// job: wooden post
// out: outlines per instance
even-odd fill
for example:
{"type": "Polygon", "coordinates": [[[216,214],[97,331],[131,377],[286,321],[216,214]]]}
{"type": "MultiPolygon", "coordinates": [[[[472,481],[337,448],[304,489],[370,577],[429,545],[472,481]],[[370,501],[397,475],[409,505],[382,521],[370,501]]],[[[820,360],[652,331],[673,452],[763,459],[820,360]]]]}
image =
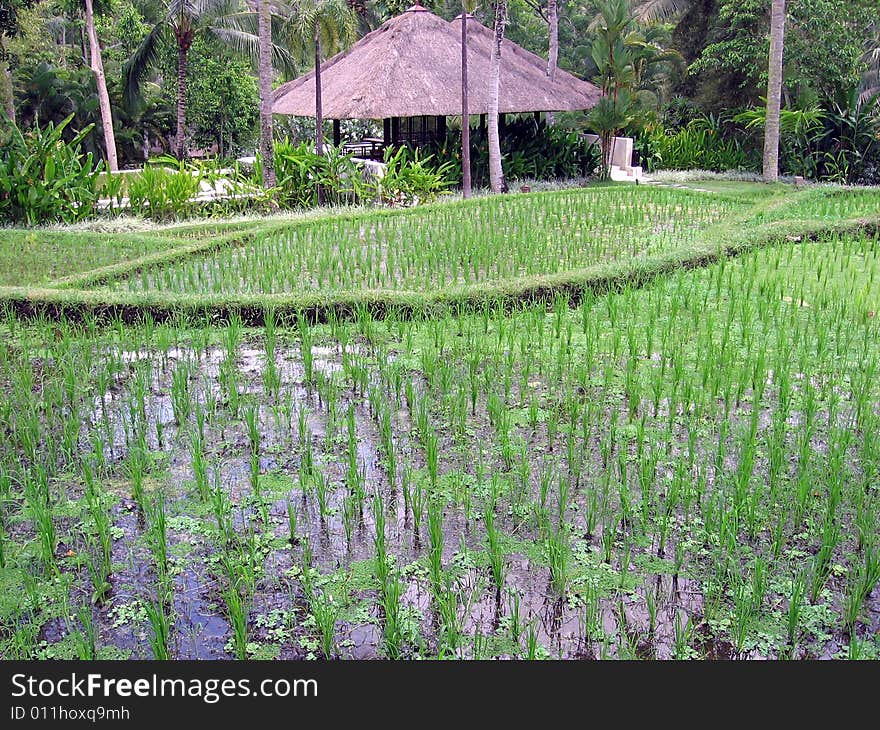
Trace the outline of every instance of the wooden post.
{"type": "Polygon", "coordinates": [[[386,148],[392,145],[391,118],[384,118],[383,121],[383,143],[386,148]]]}
{"type": "Polygon", "coordinates": [[[485,133],[486,129],[487,119],[487,115],[485,114],[481,114],[480,117],[480,130],[485,133]]]}
{"type": "Polygon", "coordinates": [[[339,119],[333,119],[333,142],[335,147],[339,147],[341,142],[341,124],[339,119]]]}

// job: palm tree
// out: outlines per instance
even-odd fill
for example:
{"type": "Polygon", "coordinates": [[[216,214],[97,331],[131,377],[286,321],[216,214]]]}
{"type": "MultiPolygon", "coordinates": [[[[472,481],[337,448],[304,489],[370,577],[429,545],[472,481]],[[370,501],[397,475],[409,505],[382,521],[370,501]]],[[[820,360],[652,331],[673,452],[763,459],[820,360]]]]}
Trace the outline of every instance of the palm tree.
{"type": "MultiPolygon", "coordinates": [[[[255,31],[253,13],[242,12],[241,0],[162,0],[165,4],[163,16],[150,30],[125,65],[125,96],[131,106],[139,95],[142,82],[148,71],[157,65],[164,44],[173,42],[177,50],[177,114],[174,152],[180,159],[186,156],[186,101],[188,62],[188,53],[197,35],[205,34],[230,47],[235,51],[254,59],[259,56],[259,37],[255,31]]],[[[272,48],[275,61],[289,67],[289,56],[283,48],[273,44],[272,48]]]]}
{"type": "Polygon", "coordinates": [[[507,185],[504,179],[500,146],[499,123],[499,101],[500,87],[501,53],[507,17],[507,0],[494,0],[494,35],[490,58],[490,88],[487,125],[489,161],[490,187],[494,193],[507,192],[507,185]]]}
{"type": "Polygon", "coordinates": [[[779,172],[778,165],[780,130],[780,120],[785,20],[785,0],[773,0],[771,8],[770,43],[767,102],[763,158],[763,179],[768,183],[777,181],[779,172]]]}
{"type": "Polygon", "coordinates": [[[2,97],[2,110],[11,122],[15,123],[15,111],[13,90],[10,71],[5,46],[5,35],[0,30],[0,97],[2,97]]]}
{"type": "MultiPolygon", "coordinates": [[[[548,39],[548,60],[547,75],[552,82],[555,78],[555,73],[558,63],[559,46],[558,29],[558,5],[557,0],[547,0],[547,7],[548,39]]],[[[554,122],[553,112],[549,112],[547,116],[548,124],[552,125],[554,122]]]]}
{"type": "Polygon", "coordinates": [[[263,186],[268,189],[274,187],[276,183],[272,126],[272,81],[274,75],[272,61],[272,41],[271,12],[269,0],[259,0],[258,15],[259,58],[258,65],[259,94],[260,102],[260,147],[262,162],[262,178],[263,186]]]}
{"type": "Polygon", "coordinates": [[[95,22],[95,12],[93,0],[84,0],[86,28],[90,47],[90,67],[95,76],[108,166],[111,172],[118,172],[118,161],[109,94],[107,88],[100,43],[97,34],[95,22]]]}
{"type": "Polygon", "coordinates": [[[466,0],[462,0],[461,47],[461,88],[462,110],[462,192],[463,198],[471,197],[471,185],[470,125],[468,91],[468,35],[467,26],[469,14],[475,3],[470,3],[466,0]]]}
{"type": "Polygon", "coordinates": [[[667,21],[685,14],[695,4],[695,0],[641,0],[633,10],[634,17],[640,22],[667,21]]]}
{"type": "Polygon", "coordinates": [[[349,45],[356,39],[359,17],[354,7],[346,0],[299,0],[294,4],[288,26],[291,44],[299,47],[303,56],[307,53],[306,48],[313,52],[315,68],[316,144],[316,153],[322,156],[324,147],[321,67],[323,51],[334,51],[349,45]]]}

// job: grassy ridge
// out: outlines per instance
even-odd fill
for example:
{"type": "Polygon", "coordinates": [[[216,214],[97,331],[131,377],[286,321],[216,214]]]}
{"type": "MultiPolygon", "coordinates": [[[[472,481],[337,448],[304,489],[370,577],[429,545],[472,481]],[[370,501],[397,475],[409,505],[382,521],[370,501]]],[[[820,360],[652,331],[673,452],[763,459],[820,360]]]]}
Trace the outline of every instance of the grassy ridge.
{"type": "Polygon", "coordinates": [[[728,257],[791,240],[816,240],[825,235],[864,232],[875,236],[880,228],[879,217],[820,222],[804,220],[776,221],[744,230],[727,224],[710,229],[697,243],[658,255],[597,265],[584,269],[548,275],[531,276],[490,285],[459,286],[431,292],[388,290],[364,290],[338,293],[221,295],[113,292],[76,289],[21,287],[0,287],[0,305],[25,318],[44,316],[77,319],[93,316],[100,320],[120,318],[126,321],[138,321],[148,316],[157,321],[176,320],[225,320],[233,313],[238,313],[246,324],[262,324],[266,308],[272,307],[282,321],[301,313],[313,322],[322,322],[333,316],[339,319],[351,319],[361,310],[367,310],[376,318],[393,313],[399,317],[429,316],[447,311],[471,311],[498,305],[511,309],[527,304],[547,303],[563,293],[575,304],[587,290],[597,294],[627,287],[641,287],[657,277],[682,268],[697,268],[728,257]]]}

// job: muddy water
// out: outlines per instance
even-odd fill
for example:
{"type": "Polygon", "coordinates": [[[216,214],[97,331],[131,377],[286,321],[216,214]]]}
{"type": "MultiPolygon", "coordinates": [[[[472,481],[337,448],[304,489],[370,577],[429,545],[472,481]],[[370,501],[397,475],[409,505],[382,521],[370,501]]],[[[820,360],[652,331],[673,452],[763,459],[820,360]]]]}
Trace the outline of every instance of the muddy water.
{"type": "MultiPolygon", "coordinates": [[[[426,569],[427,518],[417,528],[400,482],[402,469],[424,470],[427,458],[416,440],[414,418],[403,398],[399,406],[389,392],[399,479],[391,485],[383,459],[379,426],[365,395],[353,387],[347,370],[353,365],[367,367],[371,386],[383,388],[368,346],[351,344],[312,347],[316,384],[306,385],[301,353],[294,347],[279,347],[274,354],[280,389],[273,397],[262,382],[267,357],[259,342],[239,345],[233,363],[241,406],[237,417],[230,414],[222,381],[227,353],[222,347],[107,353],[122,366],[107,393],[95,400],[91,423],[84,426],[83,449],[91,448],[85,436],[90,430],[105,434],[105,457],[112,466],[122,500],[115,508],[114,572],[109,600],[98,612],[101,640],[131,651],[133,656],[149,657],[148,627],[142,617],[120,621],[120,611],[156,596],[157,577],[146,542],[145,523],[127,490],[126,465],[133,437],[143,419],[149,450],[160,455],[147,479],[148,488],[165,492],[173,583],[171,649],[174,658],[230,658],[232,629],[221,594],[229,582],[218,562],[227,546],[216,532],[211,509],[197,497],[190,444],[194,415],[182,427],[175,424],[172,381],[175,368],[189,366],[189,400],[206,414],[204,430],[209,479],[228,498],[233,529],[243,541],[258,536],[260,547],[254,594],[249,613],[249,641],[284,659],[316,655],[316,629],[300,578],[304,541],[310,544],[315,569],[351,583],[335,625],[335,656],[372,659],[383,655],[383,616],[373,570],[375,525],[371,498],[381,494],[385,507],[386,541],[403,586],[399,604],[408,624],[404,654],[437,652],[441,626],[426,569]],[[346,535],[348,448],[346,413],[354,413],[357,466],[363,477],[367,499],[351,519],[351,538],[346,535]],[[249,438],[243,416],[244,403],[255,404],[260,437],[259,468],[267,522],[252,490],[249,438]],[[306,444],[302,443],[300,421],[329,488],[323,516],[314,485],[303,489],[298,479],[306,444]],[[290,544],[287,505],[296,511],[297,538],[290,544]]],[[[471,515],[458,504],[446,503],[443,519],[443,564],[456,566],[459,629],[468,639],[459,646],[460,655],[522,656],[528,633],[535,637],[539,655],[569,658],[608,656],[673,657],[677,627],[698,625],[704,607],[700,585],[684,576],[640,575],[638,584],[591,604],[576,587],[563,600],[553,593],[549,568],[515,549],[509,551],[504,591],[496,591],[484,561],[485,531],[479,512],[482,502],[474,496],[471,515]],[[647,608],[650,599],[656,608],[653,621],[647,608]]],[[[457,448],[450,433],[438,427],[441,475],[474,473],[474,454],[457,448]]],[[[497,522],[503,533],[530,541],[537,537],[527,520],[499,505],[497,522]]],[[[583,548],[601,564],[602,524],[588,536],[579,511],[572,520],[583,548]]],[[[490,443],[494,437],[483,410],[473,421],[474,440],[490,443]]],[[[541,448],[530,451],[530,497],[536,500],[541,448]]],[[[612,573],[633,571],[633,565],[623,566],[616,546],[607,567],[612,573]]],[[[426,389],[419,375],[409,374],[416,394],[426,389]]],[[[729,649],[709,646],[706,651],[722,658],[729,649]]],[[[598,443],[592,445],[593,457],[600,462],[598,443]]]]}

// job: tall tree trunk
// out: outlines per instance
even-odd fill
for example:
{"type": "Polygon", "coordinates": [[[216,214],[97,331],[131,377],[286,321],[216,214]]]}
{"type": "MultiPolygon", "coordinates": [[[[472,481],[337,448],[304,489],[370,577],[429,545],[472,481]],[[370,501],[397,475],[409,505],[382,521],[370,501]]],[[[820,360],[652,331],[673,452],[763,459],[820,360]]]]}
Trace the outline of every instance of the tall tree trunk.
{"type": "Polygon", "coordinates": [[[778,159],[780,136],[780,114],[783,68],[784,32],[786,11],[785,0],[773,0],[771,10],[770,43],[767,100],[763,157],[763,178],[766,183],[778,181],[778,159]]]}
{"type": "MultiPolygon", "coordinates": [[[[316,23],[314,34],[315,62],[315,91],[316,113],[316,130],[315,134],[316,144],[316,155],[323,155],[323,148],[324,144],[323,133],[322,83],[321,76],[321,53],[319,29],[316,23]]],[[[320,183],[317,187],[317,202],[319,206],[323,203],[323,191],[320,183]]]]}
{"type": "Polygon", "coordinates": [[[93,4],[92,0],[84,0],[87,30],[90,49],[90,67],[95,75],[108,167],[111,172],[118,172],[118,163],[116,145],[110,101],[106,83],[100,44],[96,31],[93,4]]]}
{"type": "MultiPolygon", "coordinates": [[[[559,44],[558,35],[558,9],[557,0],[548,0],[547,5],[547,16],[549,41],[548,48],[548,58],[547,75],[551,81],[555,79],[555,74],[558,63],[559,44]]],[[[547,113],[547,124],[551,126],[554,124],[554,116],[552,111],[547,113]]]]}
{"type": "Polygon", "coordinates": [[[462,190],[463,198],[471,198],[471,168],[469,113],[468,86],[468,33],[467,28],[468,16],[466,4],[466,0],[462,0],[461,47],[461,88],[462,110],[462,190]]]}
{"type": "Polygon", "coordinates": [[[269,0],[259,0],[258,30],[259,40],[259,69],[260,121],[260,147],[262,162],[263,188],[271,188],[275,186],[276,182],[274,163],[273,133],[272,124],[272,108],[273,104],[272,93],[273,68],[272,63],[272,40],[271,19],[269,0]]]}
{"type": "Polygon", "coordinates": [[[0,100],[4,112],[11,122],[15,123],[15,113],[13,89],[6,48],[5,47],[4,36],[0,33],[0,100]]]}
{"type": "Polygon", "coordinates": [[[499,122],[499,106],[501,55],[501,49],[505,30],[507,11],[507,0],[495,0],[494,35],[490,58],[490,89],[488,113],[488,136],[490,187],[494,193],[506,192],[508,188],[504,179],[500,147],[499,122]]]}
{"type": "Polygon", "coordinates": [[[177,104],[176,137],[174,143],[174,153],[181,160],[187,156],[186,133],[186,104],[188,61],[188,53],[192,40],[192,32],[187,30],[177,32],[178,55],[177,104]]]}

